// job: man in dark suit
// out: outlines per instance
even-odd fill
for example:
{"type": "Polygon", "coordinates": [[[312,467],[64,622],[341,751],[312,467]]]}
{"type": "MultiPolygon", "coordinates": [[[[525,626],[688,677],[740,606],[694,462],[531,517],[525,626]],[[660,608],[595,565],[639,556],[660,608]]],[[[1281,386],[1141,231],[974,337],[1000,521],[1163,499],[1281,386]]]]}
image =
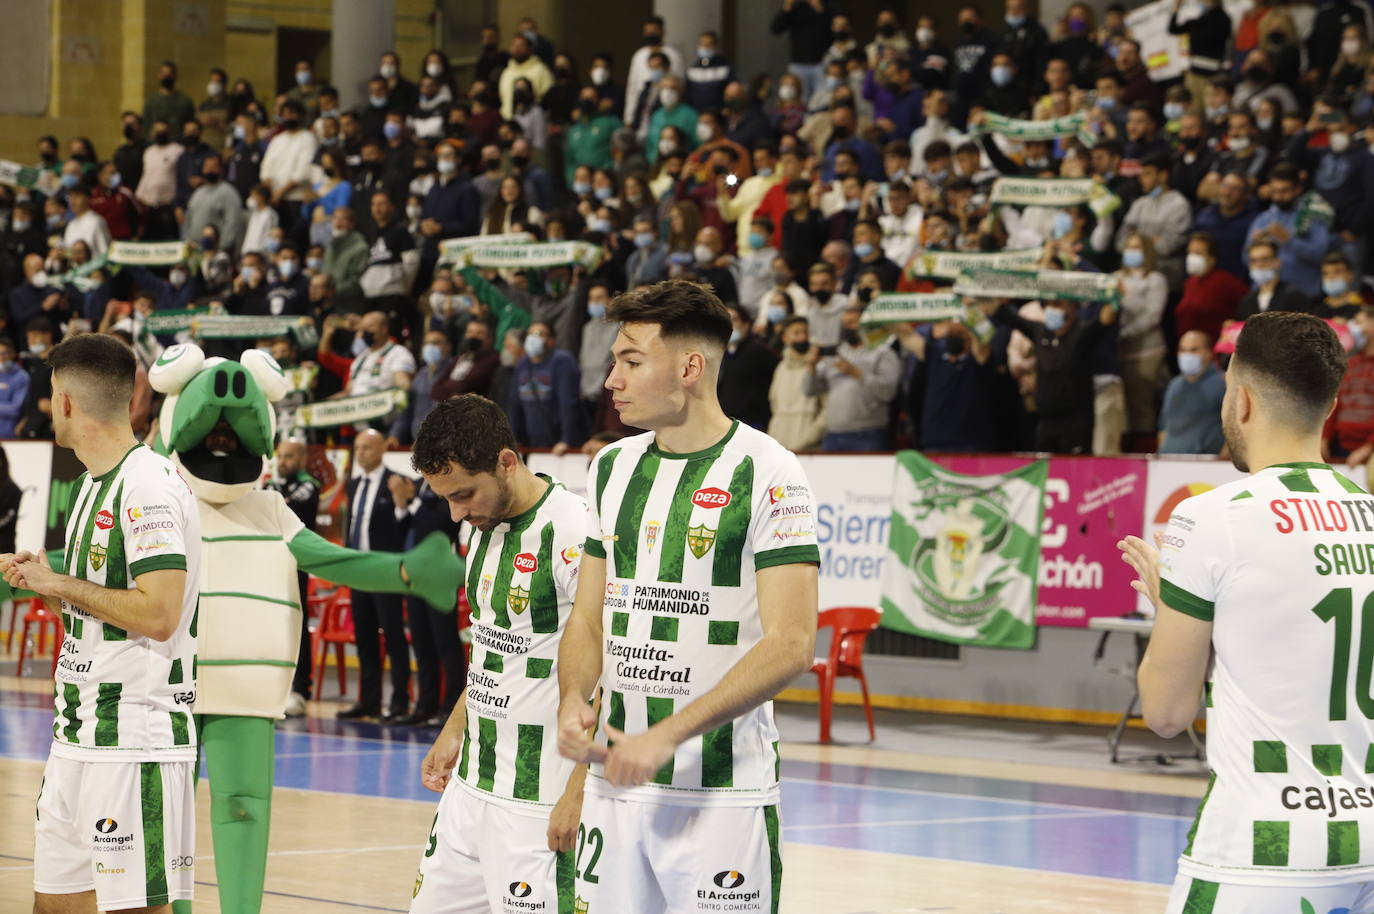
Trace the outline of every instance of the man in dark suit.
{"type": "MultiPolygon", "coordinates": [[[[320,484],[306,469],[308,454],[306,443],[299,439],[285,439],[278,445],[276,453],[276,474],[267,484],[267,488],[280,492],[292,512],[299,518],[306,529],[315,533],[321,489],[320,484]]],[[[307,701],[312,693],[312,663],[309,630],[309,613],[306,604],[308,593],[308,574],[303,570],[298,570],[300,600],[303,606],[301,639],[296,670],[286,709],[287,717],[299,717],[305,714],[307,701]]]]}
{"type": "MultiPolygon", "coordinates": [[[[360,719],[380,716],[385,724],[407,717],[410,661],[400,596],[395,594],[369,593],[354,589],[352,593],[352,607],[361,683],[359,702],[338,714],[340,719],[360,719]],[[391,668],[392,695],[388,711],[382,714],[381,658],[377,632],[379,625],[384,635],[391,668]]],[[[397,518],[388,480],[393,474],[381,463],[385,445],[383,435],[370,429],[357,435],[354,447],[354,459],[358,472],[347,483],[348,512],[346,546],[363,551],[402,552],[405,532],[397,518]]]]}
{"type": "MultiPolygon", "coordinates": [[[[458,620],[453,606],[435,607],[413,595],[409,600],[409,627],[417,668],[417,693],[413,712],[397,722],[405,725],[443,727],[466,683],[466,656],[458,633],[458,620]]],[[[393,474],[387,479],[396,509],[396,516],[405,531],[405,547],[411,548],[437,529],[454,542],[460,529],[452,520],[447,503],[422,479],[418,491],[414,480],[399,474],[393,474]]]]}
{"type": "Polygon", "coordinates": [[[1250,275],[1254,285],[1250,292],[1238,305],[1236,319],[1242,322],[1255,314],[1267,311],[1286,311],[1309,312],[1314,311],[1312,301],[1301,289],[1279,278],[1282,265],[1277,246],[1269,241],[1253,241],[1248,251],[1250,275]]]}

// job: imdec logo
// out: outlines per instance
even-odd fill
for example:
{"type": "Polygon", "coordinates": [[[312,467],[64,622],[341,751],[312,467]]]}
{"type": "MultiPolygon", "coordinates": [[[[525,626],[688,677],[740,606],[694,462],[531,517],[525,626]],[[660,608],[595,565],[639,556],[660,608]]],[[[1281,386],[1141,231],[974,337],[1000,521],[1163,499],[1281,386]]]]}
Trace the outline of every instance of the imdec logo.
{"type": "Polygon", "coordinates": [[[95,830],[102,834],[108,834],[112,833],[118,828],[118,824],[114,819],[106,817],[99,820],[95,823],[95,830]]]}
{"type": "Polygon", "coordinates": [[[538,561],[536,555],[526,552],[516,556],[513,561],[513,566],[517,571],[527,573],[532,573],[538,569],[538,561]]]}
{"type": "Polygon", "coordinates": [[[521,881],[511,883],[508,888],[511,896],[518,898],[525,898],[531,895],[532,891],[532,887],[526,882],[521,881]]]}
{"type": "Polygon", "coordinates": [[[695,490],[691,500],[694,505],[706,509],[716,509],[728,506],[732,498],[731,493],[720,488],[713,487],[695,490]]]}
{"type": "Polygon", "coordinates": [[[736,870],[718,872],[713,878],[713,882],[719,887],[725,889],[734,889],[744,884],[745,878],[743,874],[736,870]]]}

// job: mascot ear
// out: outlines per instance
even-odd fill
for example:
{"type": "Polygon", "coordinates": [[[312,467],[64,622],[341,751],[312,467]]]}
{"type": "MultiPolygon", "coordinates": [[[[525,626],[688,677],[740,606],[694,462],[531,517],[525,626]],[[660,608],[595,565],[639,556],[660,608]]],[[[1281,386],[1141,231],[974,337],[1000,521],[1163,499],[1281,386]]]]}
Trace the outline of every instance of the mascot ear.
{"type": "Polygon", "coordinates": [[[195,344],[183,343],[166,348],[148,372],[149,382],[154,391],[165,394],[178,394],[192,378],[202,369],[205,359],[203,351],[195,344]]]}
{"type": "Polygon", "coordinates": [[[270,403],[278,401],[288,392],[289,384],[280,366],[270,355],[255,349],[251,349],[243,352],[239,360],[253,378],[270,403]]]}

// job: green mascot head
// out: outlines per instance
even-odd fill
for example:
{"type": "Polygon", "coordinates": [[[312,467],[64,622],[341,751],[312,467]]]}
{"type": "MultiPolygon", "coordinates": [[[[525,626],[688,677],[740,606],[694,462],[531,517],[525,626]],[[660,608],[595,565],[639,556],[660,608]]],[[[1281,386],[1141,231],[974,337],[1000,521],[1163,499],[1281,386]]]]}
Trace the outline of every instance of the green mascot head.
{"type": "Polygon", "coordinates": [[[157,449],[177,463],[197,497],[212,503],[230,503],[255,488],[274,449],[275,413],[271,404],[286,394],[289,385],[280,367],[269,355],[257,350],[246,350],[237,362],[217,357],[207,359],[201,349],[193,344],[179,344],[166,349],[149,372],[149,381],[154,390],[167,395],[160,412],[157,449]]]}

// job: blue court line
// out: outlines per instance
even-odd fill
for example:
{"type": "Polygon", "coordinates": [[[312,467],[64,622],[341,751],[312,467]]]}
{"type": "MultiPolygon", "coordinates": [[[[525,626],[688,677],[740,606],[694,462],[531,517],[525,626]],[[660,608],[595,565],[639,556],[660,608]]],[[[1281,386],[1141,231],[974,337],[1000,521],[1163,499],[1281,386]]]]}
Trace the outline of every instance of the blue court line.
{"type": "MultiPolygon", "coordinates": [[[[1197,800],[1175,796],[826,763],[783,760],[783,829],[788,842],[1170,885],[1197,800]]],[[[430,802],[438,798],[419,783],[418,765],[435,732],[315,718],[286,722],[277,733],[276,783],[279,787],[430,802]]],[[[51,741],[52,712],[46,702],[10,702],[10,694],[0,692],[0,756],[45,760],[51,741]]]]}

